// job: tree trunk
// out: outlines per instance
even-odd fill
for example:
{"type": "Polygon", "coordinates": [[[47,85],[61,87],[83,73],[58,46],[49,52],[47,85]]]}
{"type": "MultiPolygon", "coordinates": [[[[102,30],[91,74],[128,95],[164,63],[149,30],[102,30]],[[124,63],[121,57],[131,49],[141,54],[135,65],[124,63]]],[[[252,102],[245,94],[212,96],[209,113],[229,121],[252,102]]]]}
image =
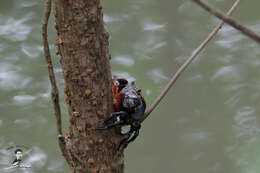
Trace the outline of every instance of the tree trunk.
{"type": "Polygon", "coordinates": [[[94,131],[95,128],[103,125],[103,121],[113,110],[113,101],[112,84],[110,66],[109,62],[110,56],[108,48],[108,41],[109,35],[104,27],[102,8],[99,0],[54,0],[54,15],[56,20],[54,26],[57,30],[57,38],[56,43],[57,49],[56,53],[61,55],[61,62],[65,83],[66,102],[68,106],[70,121],[69,130],[66,134],[66,150],[68,154],[66,159],[74,172],[79,173],[122,173],[124,168],[124,160],[123,153],[117,149],[121,136],[115,129],[100,131],[94,131]]]}

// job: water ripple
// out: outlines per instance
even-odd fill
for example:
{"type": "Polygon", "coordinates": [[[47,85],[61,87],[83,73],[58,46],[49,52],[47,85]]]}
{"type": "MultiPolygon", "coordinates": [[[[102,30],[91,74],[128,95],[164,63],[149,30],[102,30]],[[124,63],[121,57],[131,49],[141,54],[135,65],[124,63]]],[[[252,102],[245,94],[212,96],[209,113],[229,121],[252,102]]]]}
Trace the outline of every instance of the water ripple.
{"type": "Polygon", "coordinates": [[[152,90],[148,89],[146,91],[145,89],[145,93],[148,97],[149,96],[152,94],[152,90]]]}
{"type": "Polygon", "coordinates": [[[27,86],[32,80],[32,78],[31,77],[25,78],[21,76],[18,72],[19,70],[20,72],[20,68],[7,63],[0,63],[0,88],[3,89],[7,90],[19,88],[23,88],[27,86]]]}
{"type": "MultiPolygon", "coordinates": [[[[27,21],[33,17],[31,16],[33,15],[29,14],[20,19],[8,18],[8,20],[4,22],[0,21],[0,36],[1,36],[9,40],[14,41],[22,41],[26,40],[29,34],[32,30],[32,27],[28,25],[24,24],[27,21]]],[[[0,18],[7,18],[4,16],[0,16],[0,18]]]]}
{"type": "Polygon", "coordinates": [[[5,51],[6,46],[2,44],[0,44],[0,51],[1,53],[4,49],[5,51]]]}
{"type": "Polygon", "coordinates": [[[238,104],[241,99],[242,92],[238,92],[236,93],[232,96],[226,101],[223,103],[231,106],[234,106],[238,104]]]}
{"type": "Polygon", "coordinates": [[[235,29],[230,26],[226,25],[225,24],[219,33],[220,37],[220,39],[215,41],[216,44],[221,47],[232,50],[233,51],[238,51],[236,50],[241,49],[241,47],[238,43],[245,39],[246,37],[242,34],[240,33],[235,29]]]}
{"type": "Polygon", "coordinates": [[[63,165],[63,164],[60,160],[56,160],[51,162],[49,167],[46,169],[49,171],[54,171],[54,172],[61,169],[63,165]]]}
{"type": "Polygon", "coordinates": [[[197,82],[202,80],[203,79],[203,75],[201,74],[196,74],[192,75],[190,77],[186,78],[186,80],[191,81],[196,81],[197,82]]]}
{"type": "Polygon", "coordinates": [[[167,42],[163,42],[165,41],[161,42],[160,42],[154,45],[151,49],[157,49],[167,45],[167,42]]]}
{"type": "Polygon", "coordinates": [[[235,65],[229,65],[231,66],[226,66],[222,67],[218,70],[216,72],[211,78],[211,80],[215,80],[220,79],[226,81],[230,81],[231,83],[231,81],[235,82],[236,81],[240,81],[244,78],[243,76],[243,72],[241,68],[239,67],[241,66],[235,65]]]}
{"type": "Polygon", "coordinates": [[[134,65],[134,59],[130,56],[124,55],[122,56],[117,56],[112,59],[112,63],[114,61],[119,64],[125,66],[129,67],[134,65]]]}
{"type": "Polygon", "coordinates": [[[254,139],[260,131],[259,126],[258,128],[257,121],[256,108],[248,106],[246,106],[237,111],[237,112],[234,118],[235,124],[236,133],[237,137],[250,137],[251,139],[250,141],[252,141],[252,136],[254,139]]]}
{"type": "Polygon", "coordinates": [[[35,168],[35,167],[39,168],[44,166],[46,164],[47,156],[41,149],[37,147],[33,147],[32,149],[32,153],[30,154],[26,160],[24,160],[24,164],[31,165],[35,168]]]}
{"type": "Polygon", "coordinates": [[[119,71],[115,71],[114,73],[113,71],[113,75],[118,76],[120,78],[124,78],[128,80],[129,82],[137,80],[135,78],[128,73],[126,72],[119,71]]]}
{"type": "Polygon", "coordinates": [[[243,83],[240,83],[236,84],[232,84],[228,85],[223,89],[227,92],[236,91],[241,89],[247,86],[247,84],[243,83]]]}
{"type": "Polygon", "coordinates": [[[192,17],[201,15],[202,11],[201,9],[196,6],[193,5],[195,4],[190,1],[183,1],[183,2],[177,9],[178,13],[179,13],[186,16],[190,16],[192,17]],[[190,12],[188,11],[192,11],[192,13],[190,12]]]}
{"type": "Polygon", "coordinates": [[[31,58],[37,57],[41,54],[42,48],[42,46],[38,45],[32,45],[22,44],[21,47],[21,51],[26,55],[29,57],[33,57],[31,58]]]}
{"type": "Polygon", "coordinates": [[[31,122],[27,120],[18,119],[13,122],[16,124],[16,127],[20,126],[19,125],[25,128],[29,128],[31,126],[31,122]]]}
{"type": "Polygon", "coordinates": [[[165,28],[166,24],[161,24],[149,23],[145,23],[143,26],[143,30],[148,31],[154,31],[163,30],[165,28]]]}
{"type": "Polygon", "coordinates": [[[238,125],[240,125],[244,124],[249,120],[256,120],[256,116],[254,116],[254,114],[256,111],[256,109],[252,107],[247,106],[245,107],[244,107],[238,111],[235,117],[236,118],[234,118],[238,125]]]}
{"type": "Polygon", "coordinates": [[[182,136],[182,139],[189,142],[190,143],[199,142],[204,141],[204,142],[208,140],[211,135],[209,132],[199,131],[195,132],[191,132],[187,133],[182,136]]]}
{"type": "Polygon", "coordinates": [[[34,6],[38,4],[38,2],[33,1],[31,2],[23,2],[19,3],[22,8],[26,7],[30,7],[34,6]]]}
{"type": "Polygon", "coordinates": [[[47,91],[43,93],[39,93],[38,96],[46,99],[49,99],[51,95],[51,87],[49,84],[47,91]]]}
{"type": "Polygon", "coordinates": [[[34,96],[32,95],[18,95],[13,97],[14,103],[19,104],[27,104],[31,103],[37,99],[40,98],[49,99],[49,98],[51,94],[51,90],[49,85],[47,92],[43,93],[39,93],[34,96]]]}
{"type": "Polygon", "coordinates": [[[22,95],[20,96],[14,96],[13,99],[16,104],[25,104],[32,103],[37,97],[36,96],[26,95],[22,95]]]}
{"type": "Polygon", "coordinates": [[[260,22],[258,21],[257,23],[250,26],[249,27],[253,29],[251,30],[254,30],[256,32],[260,32],[260,22]]]}
{"type": "Polygon", "coordinates": [[[104,22],[107,23],[119,22],[128,18],[128,16],[126,15],[121,15],[120,17],[118,16],[114,17],[116,16],[113,16],[105,14],[104,17],[104,22]]]}
{"type": "Polygon", "coordinates": [[[158,69],[154,69],[152,70],[147,73],[150,78],[155,82],[153,83],[159,84],[163,81],[169,80],[169,78],[164,74],[162,70],[158,69]]]}

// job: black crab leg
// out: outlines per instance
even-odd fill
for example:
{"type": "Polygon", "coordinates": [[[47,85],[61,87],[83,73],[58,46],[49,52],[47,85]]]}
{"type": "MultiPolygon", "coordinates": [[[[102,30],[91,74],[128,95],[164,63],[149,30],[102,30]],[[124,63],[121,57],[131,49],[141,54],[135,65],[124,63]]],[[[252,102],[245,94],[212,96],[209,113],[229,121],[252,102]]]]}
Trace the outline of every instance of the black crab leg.
{"type": "Polygon", "coordinates": [[[132,142],[138,137],[140,128],[141,128],[141,126],[136,129],[135,130],[134,135],[127,141],[127,145],[132,142]]]}
{"type": "Polygon", "coordinates": [[[131,141],[132,142],[138,137],[140,128],[141,128],[141,126],[138,122],[138,124],[131,125],[130,131],[127,133],[126,134],[122,140],[120,141],[119,150],[122,146],[122,149],[125,149],[128,145],[131,141]],[[131,136],[134,132],[134,134],[131,138],[131,136]]]}
{"type": "Polygon", "coordinates": [[[124,123],[123,121],[116,121],[116,122],[106,125],[102,127],[98,127],[94,129],[97,130],[104,130],[112,128],[117,126],[121,126],[125,124],[124,123]]]}
{"type": "Polygon", "coordinates": [[[127,142],[128,140],[131,136],[133,132],[134,132],[132,128],[131,128],[129,132],[125,134],[125,135],[121,141],[120,142],[119,147],[118,145],[118,150],[120,150],[121,146],[123,150],[126,146],[125,145],[129,144],[127,142]]]}
{"type": "Polygon", "coordinates": [[[113,112],[110,117],[106,118],[104,121],[106,123],[112,119],[119,116],[124,115],[124,116],[127,115],[127,112],[121,111],[119,112],[113,112]]]}

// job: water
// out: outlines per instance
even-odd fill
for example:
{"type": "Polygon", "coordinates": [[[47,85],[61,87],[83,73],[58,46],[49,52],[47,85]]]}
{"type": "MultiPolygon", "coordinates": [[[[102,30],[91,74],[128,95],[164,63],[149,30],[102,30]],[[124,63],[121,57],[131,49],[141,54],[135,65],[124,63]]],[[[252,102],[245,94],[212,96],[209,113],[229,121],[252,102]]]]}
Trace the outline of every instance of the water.
{"type": "MultiPolygon", "coordinates": [[[[223,173],[258,173],[260,169],[260,152],[259,148],[260,140],[260,120],[259,116],[260,86],[259,78],[260,72],[260,50],[257,44],[230,27],[225,25],[217,36],[197,58],[181,77],[158,107],[144,123],[139,138],[125,150],[126,173],[141,172],[147,173],[168,172],[223,173]]],[[[21,145],[31,148],[24,157],[25,163],[32,164],[32,168],[16,172],[58,172],[70,172],[58,148],[56,127],[50,95],[50,88],[45,61],[43,57],[41,35],[41,19],[44,1],[22,0],[18,1],[10,0],[1,2],[0,11],[0,118],[0,169],[8,167],[13,158],[12,150],[7,150],[8,146],[21,145]]],[[[173,1],[169,0],[162,2],[154,0],[116,0],[114,1],[103,1],[106,25],[111,35],[110,44],[112,70],[114,74],[120,74],[130,80],[136,80],[137,85],[141,88],[148,103],[151,104],[175,72],[219,21],[190,1],[173,1]]],[[[260,20],[258,15],[260,1],[255,0],[248,2],[242,1],[239,7],[233,16],[249,27],[260,33],[260,20]]],[[[58,57],[54,56],[55,48],[51,46],[55,64],[55,70],[60,88],[64,121],[68,120],[63,92],[63,82],[58,57]]],[[[231,1],[218,0],[213,4],[226,11],[233,5],[231,1]]],[[[49,39],[52,44],[55,40],[55,32],[52,27],[53,17],[49,29],[49,39]]]]}

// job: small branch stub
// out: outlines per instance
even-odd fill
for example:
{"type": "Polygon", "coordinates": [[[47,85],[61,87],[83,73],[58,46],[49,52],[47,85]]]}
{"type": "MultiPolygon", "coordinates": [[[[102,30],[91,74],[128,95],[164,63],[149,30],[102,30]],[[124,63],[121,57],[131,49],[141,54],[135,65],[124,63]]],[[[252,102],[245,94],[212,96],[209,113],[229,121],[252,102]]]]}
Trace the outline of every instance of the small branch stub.
{"type": "Polygon", "coordinates": [[[62,42],[61,38],[58,37],[55,42],[55,45],[59,45],[63,43],[63,40],[62,42]]]}
{"type": "Polygon", "coordinates": [[[98,173],[98,168],[90,168],[90,173],[98,173]]]}
{"type": "Polygon", "coordinates": [[[85,94],[88,98],[91,94],[91,91],[92,90],[88,89],[85,91],[85,94]]]}
{"type": "Polygon", "coordinates": [[[94,163],[94,159],[93,158],[89,158],[88,161],[88,163],[93,164],[94,163]]]}
{"type": "Polygon", "coordinates": [[[73,116],[76,117],[80,117],[80,112],[73,112],[73,116]]]}

